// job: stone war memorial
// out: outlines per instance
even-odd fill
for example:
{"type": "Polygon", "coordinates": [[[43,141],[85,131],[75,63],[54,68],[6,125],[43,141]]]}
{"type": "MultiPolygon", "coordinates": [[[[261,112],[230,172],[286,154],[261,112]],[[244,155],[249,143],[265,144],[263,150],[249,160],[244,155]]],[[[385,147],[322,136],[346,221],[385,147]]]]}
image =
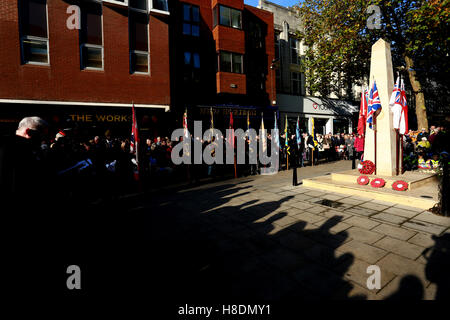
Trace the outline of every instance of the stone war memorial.
{"type": "Polygon", "coordinates": [[[373,168],[367,173],[361,173],[361,164],[358,169],[335,173],[319,177],[303,180],[303,186],[372,198],[378,200],[416,207],[427,211],[437,204],[439,191],[437,175],[433,173],[410,171],[402,172],[402,153],[399,135],[393,124],[393,113],[389,104],[394,87],[394,78],[390,44],[383,39],[379,39],[372,47],[371,58],[369,88],[372,88],[375,80],[381,105],[381,111],[374,117],[372,129],[366,122],[364,157],[364,162],[373,162],[373,168]]]}

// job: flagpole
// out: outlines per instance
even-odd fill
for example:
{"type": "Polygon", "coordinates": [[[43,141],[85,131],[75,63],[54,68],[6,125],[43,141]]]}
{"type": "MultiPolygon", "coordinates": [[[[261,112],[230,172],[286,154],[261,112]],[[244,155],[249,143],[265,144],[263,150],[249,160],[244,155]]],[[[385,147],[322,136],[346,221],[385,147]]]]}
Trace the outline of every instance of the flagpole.
{"type": "Polygon", "coordinates": [[[396,175],[399,175],[399,140],[400,138],[399,129],[396,129],[396,175]]]}
{"type": "Polygon", "coordinates": [[[403,134],[401,134],[400,137],[400,154],[401,154],[400,158],[401,174],[405,173],[404,172],[403,163],[403,134]]]}
{"type": "Polygon", "coordinates": [[[377,172],[377,164],[376,166],[377,160],[377,134],[376,121],[376,117],[374,113],[373,119],[374,137],[374,167],[375,165],[374,173],[376,176],[377,172]]]}

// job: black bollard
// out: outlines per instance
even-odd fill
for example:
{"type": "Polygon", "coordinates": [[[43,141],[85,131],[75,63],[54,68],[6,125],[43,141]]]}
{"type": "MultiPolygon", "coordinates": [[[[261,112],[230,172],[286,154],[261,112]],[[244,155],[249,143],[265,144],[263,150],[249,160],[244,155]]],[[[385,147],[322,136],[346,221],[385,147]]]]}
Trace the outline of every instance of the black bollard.
{"type": "Polygon", "coordinates": [[[297,186],[297,167],[295,164],[293,168],[292,167],[293,173],[293,186],[297,186]]]}
{"type": "Polygon", "coordinates": [[[352,169],[355,169],[356,168],[355,159],[355,150],[353,147],[352,158],[352,169]]]}
{"type": "Polygon", "coordinates": [[[449,167],[448,159],[444,158],[443,163],[440,192],[441,210],[441,214],[444,216],[450,216],[450,207],[449,203],[450,201],[448,195],[447,197],[449,190],[449,178],[448,165],[449,167]]]}

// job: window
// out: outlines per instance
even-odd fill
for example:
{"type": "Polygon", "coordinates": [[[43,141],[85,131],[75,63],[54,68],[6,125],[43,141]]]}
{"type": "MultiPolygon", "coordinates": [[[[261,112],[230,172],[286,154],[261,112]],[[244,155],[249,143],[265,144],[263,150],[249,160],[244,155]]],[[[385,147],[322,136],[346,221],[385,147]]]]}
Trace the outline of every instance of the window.
{"type": "Polygon", "coordinates": [[[200,33],[199,28],[200,15],[198,6],[183,4],[183,34],[185,35],[189,35],[197,37],[199,37],[200,33]]]}
{"type": "MultiPolygon", "coordinates": [[[[220,25],[228,26],[234,28],[241,29],[241,11],[220,5],[219,6],[219,21],[220,25]]],[[[214,25],[217,25],[217,11],[215,7],[214,10],[214,25]]]]}
{"type": "Polygon", "coordinates": [[[143,13],[129,11],[130,53],[130,73],[142,73],[149,74],[149,57],[148,24],[148,15],[143,13]]]}
{"type": "Polygon", "coordinates": [[[274,44],[275,42],[275,59],[279,59],[280,57],[280,35],[277,31],[275,34],[274,44]]]}
{"type": "Polygon", "coordinates": [[[301,74],[296,72],[291,72],[291,86],[292,94],[295,95],[301,95],[301,74]]]}
{"type": "Polygon", "coordinates": [[[166,0],[151,0],[149,1],[153,1],[153,9],[155,9],[163,11],[168,11],[168,1],[166,0]]]}
{"type": "Polygon", "coordinates": [[[300,49],[299,51],[300,41],[297,39],[293,38],[289,38],[290,42],[291,56],[291,63],[299,65],[300,63],[300,49]]]}
{"type": "Polygon", "coordinates": [[[220,71],[222,72],[243,73],[243,56],[240,54],[233,53],[227,52],[220,52],[220,71]]]}
{"type": "Polygon", "coordinates": [[[49,53],[47,21],[47,7],[46,0],[21,0],[19,8],[21,36],[20,41],[21,41],[22,63],[31,64],[49,64],[49,53]]]}
{"type": "Polygon", "coordinates": [[[81,28],[80,32],[81,64],[81,69],[103,69],[103,48],[102,25],[102,9],[101,4],[95,3],[85,3],[81,9],[81,28]]]}
{"type": "Polygon", "coordinates": [[[147,12],[147,0],[129,0],[129,8],[134,9],[136,9],[141,10],[147,12]]]}
{"type": "Polygon", "coordinates": [[[190,52],[186,51],[185,53],[184,51],[184,80],[186,81],[193,82],[191,81],[198,83],[200,80],[200,57],[199,53],[195,52],[190,52]]]}
{"type": "Polygon", "coordinates": [[[282,92],[281,83],[281,73],[279,69],[276,69],[276,88],[277,92],[282,92]]]}

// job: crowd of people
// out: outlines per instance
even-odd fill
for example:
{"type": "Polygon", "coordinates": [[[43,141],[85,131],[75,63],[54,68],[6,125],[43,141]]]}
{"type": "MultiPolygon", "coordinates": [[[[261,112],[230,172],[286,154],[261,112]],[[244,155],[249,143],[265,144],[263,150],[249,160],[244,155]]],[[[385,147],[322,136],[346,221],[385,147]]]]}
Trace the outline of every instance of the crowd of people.
{"type": "MultiPolygon", "coordinates": [[[[136,151],[130,137],[113,137],[108,129],[103,136],[81,137],[70,130],[60,130],[52,137],[43,133],[46,125],[42,119],[35,117],[22,119],[16,134],[17,141],[9,144],[15,146],[13,153],[18,156],[23,155],[24,150],[16,150],[21,146],[27,150],[26,158],[33,158],[32,163],[37,164],[42,168],[38,172],[47,172],[46,181],[53,180],[54,184],[59,186],[59,193],[65,196],[100,197],[108,195],[113,197],[122,193],[144,187],[155,187],[177,182],[195,182],[207,177],[241,176],[258,174],[263,166],[258,160],[256,164],[240,164],[235,167],[226,164],[174,165],[171,159],[172,148],[181,141],[172,141],[167,137],[149,137],[142,141],[139,148],[139,161],[137,161],[136,151]]],[[[298,140],[296,134],[290,136],[286,145],[286,134],[279,135],[280,161],[279,170],[285,170],[289,167],[304,167],[331,161],[356,159],[360,161],[364,159],[365,135],[353,134],[317,134],[313,136],[304,131],[298,140]]],[[[449,138],[445,128],[432,126],[428,132],[423,128],[419,131],[410,131],[403,137],[404,165],[405,170],[434,169],[439,165],[440,157],[448,151],[449,138]]],[[[273,141],[269,133],[267,139],[267,148],[269,155],[273,141]]],[[[210,144],[218,144],[214,139],[210,141],[201,141],[203,149],[210,144]]],[[[30,173],[23,165],[23,172],[16,175],[14,179],[30,173]]],[[[247,136],[246,160],[251,147],[247,136]]],[[[2,172],[2,181],[9,174],[2,172]]],[[[20,167],[20,161],[15,164],[10,166],[20,167]]]]}
{"type": "Polygon", "coordinates": [[[431,126],[428,132],[424,127],[419,131],[410,130],[403,138],[404,164],[406,170],[419,170],[423,171],[428,170],[434,170],[438,169],[443,158],[447,158],[450,150],[450,137],[446,128],[441,126],[431,126]]]}

